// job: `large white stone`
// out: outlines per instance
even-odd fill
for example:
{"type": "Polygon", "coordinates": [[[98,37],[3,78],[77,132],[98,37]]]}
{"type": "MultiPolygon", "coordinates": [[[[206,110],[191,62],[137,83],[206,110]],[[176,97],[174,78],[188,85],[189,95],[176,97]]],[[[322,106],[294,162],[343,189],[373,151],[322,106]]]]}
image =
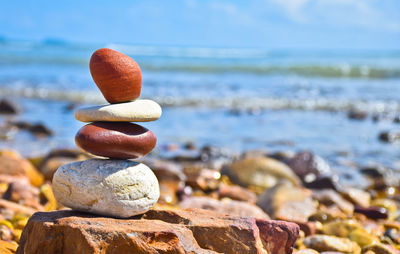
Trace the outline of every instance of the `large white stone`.
{"type": "Polygon", "coordinates": [[[138,100],[130,102],[113,104],[83,108],[76,110],[74,116],[78,121],[87,122],[101,121],[124,122],[143,122],[154,121],[160,118],[162,111],[160,105],[155,102],[151,100],[138,100]]]}
{"type": "Polygon", "coordinates": [[[58,202],[66,206],[76,210],[83,211],[109,216],[124,218],[129,217],[146,212],[157,202],[160,194],[158,180],[150,168],[143,164],[126,160],[90,159],[88,160],[67,164],[61,167],[55,172],[52,183],[54,194],[58,202]]]}

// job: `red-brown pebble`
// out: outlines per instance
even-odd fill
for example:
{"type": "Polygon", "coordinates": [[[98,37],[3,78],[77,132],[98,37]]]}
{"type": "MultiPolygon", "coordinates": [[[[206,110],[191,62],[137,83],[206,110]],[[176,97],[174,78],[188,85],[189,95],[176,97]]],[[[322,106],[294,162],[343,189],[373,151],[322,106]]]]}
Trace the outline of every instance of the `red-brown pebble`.
{"type": "Polygon", "coordinates": [[[137,124],[120,122],[116,123],[106,122],[93,122],[95,123],[88,124],[81,128],[76,135],[75,140],[77,146],[90,153],[95,155],[117,159],[134,159],[145,155],[152,151],[156,144],[156,137],[153,132],[137,124]]]}
{"type": "Polygon", "coordinates": [[[105,98],[110,103],[120,103],[134,100],[140,97],[142,77],[140,67],[132,58],[114,50],[106,48],[102,48],[94,52],[90,60],[90,71],[93,79],[105,98]]]}

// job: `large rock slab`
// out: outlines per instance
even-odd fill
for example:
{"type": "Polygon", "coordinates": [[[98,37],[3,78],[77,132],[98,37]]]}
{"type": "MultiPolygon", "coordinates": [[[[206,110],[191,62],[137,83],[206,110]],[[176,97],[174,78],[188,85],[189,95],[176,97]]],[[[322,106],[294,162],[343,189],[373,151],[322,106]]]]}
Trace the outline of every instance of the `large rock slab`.
{"type": "Polygon", "coordinates": [[[157,201],[159,197],[159,187],[157,179],[153,172],[146,165],[131,161],[123,160],[89,159],[89,160],[68,164],[61,167],[55,172],[52,183],[54,194],[58,202],[68,207],[81,211],[90,212],[102,215],[124,218],[143,213],[150,209],[157,201]]]}
{"type": "Polygon", "coordinates": [[[144,214],[142,218],[160,220],[186,225],[193,233],[200,246],[220,252],[225,253],[264,253],[265,249],[269,253],[291,253],[293,245],[298,236],[299,230],[298,225],[289,222],[258,219],[250,217],[234,217],[200,209],[187,209],[185,210],[151,210],[144,214]]]}
{"type": "Polygon", "coordinates": [[[189,208],[199,208],[212,211],[215,211],[219,213],[242,217],[252,217],[264,219],[271,219],[266,213],[264,213],[262,209],[255,205],[246,202],[231,200],[230,199],[218,200],[207,197],[197,196],[193,197],[187,197],[180,203],[180,207],[184,209],[189,208]]]}
{"type": "Polygon", "coordinates": [[[36,253],[40,254],[55,253],[113,253],[117,254],[130,253],[216,253],[214,252],[200,248],[196,242],[191,231],[182,226],[169,224],[161,221],[133,220],[122,220],[100,217],[94,217],[90,215],[69,211],[57,211],[59,212],[37,213],[32,216],[24,230],[17,253],[36,253]]]}
{"type": "Polygon", "coordinates": [[[281,254],[292,253],[293,245],[297,238],[299,230],[298,226],[292,223],[241,217],[232,217],[200,209],[191,210],[150,210],[142,216],[138,216],[128,219],[118,219],[99,217],[93,215],[71,211],[42,212],[34,214],[30,219],[22,234],[18,254],[42,253],[116,253],[120,254],[129,253],[240,253],[268,253],[281,254]]]}
{"type": "Polygon", "coordinates": [[[103,105],[83,108],[76,110],[74,116],[76,120],[84,122],[106,121],[111,122],[143,122],[154,121],[160,118],[162,111],[161,107],[155,102],[151,100],[136,100],[132,102],[113,104],[103,105]]]}

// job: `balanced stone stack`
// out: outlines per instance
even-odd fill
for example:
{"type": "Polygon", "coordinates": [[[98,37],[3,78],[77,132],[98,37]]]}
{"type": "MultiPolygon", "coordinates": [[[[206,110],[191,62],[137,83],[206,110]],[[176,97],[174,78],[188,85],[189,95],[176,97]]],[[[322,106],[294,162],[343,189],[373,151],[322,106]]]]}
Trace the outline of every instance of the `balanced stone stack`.
{"type": "Polygon", "coordinates": [[[156,137],[151,130],[130,122],[145,122],[157,120],[161,115],[161,108],[156,102],[149,100],[138,100],[141,90],[141,71],[138,65],[132,58],[111,49],[103,48],[94,52],[90,61],[90,71],[95,82],[105,98],[111,104],[78,109],[75,113],[75,118],[81,122],[90,122],[79,130],[75,140],[78,147],[94,155],[104,157],[64,165],[57,170],[53,178],[53,186],[54,194],[58,202],[75,210],[84,211],[101,215],[123,218],[129,217],[146,212],[156,203],[159,197],[159,187],[157,179],[152,171],[146,165],[129,160],[141,157],[152,151],[156,144],[156,137]]]}

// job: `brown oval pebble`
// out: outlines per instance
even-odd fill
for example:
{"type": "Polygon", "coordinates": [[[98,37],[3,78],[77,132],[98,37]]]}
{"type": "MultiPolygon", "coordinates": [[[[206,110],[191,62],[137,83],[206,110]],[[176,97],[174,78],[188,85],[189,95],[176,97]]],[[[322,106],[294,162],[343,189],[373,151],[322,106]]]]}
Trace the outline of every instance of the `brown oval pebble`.
{"type": "Polygon", "coordinates": [[[117,159],[134,159],[145,155],[152,151],[156,144],[156,137],[153,132],[137,124],[121,122],[96,122],[86,125],[81,128],[76,135],[75,140],[77,146],[90,153],[95,155],[117,159]]]}
{"type": "Polygon", "coordinates": [[[372,206],[368,207],[355,206],[354,211],[355,213],[359,213],[362,214],[371,219],[387,219],[388,217],[388,211],[384,208],[380,207],[376,207],[372,206]]]}
{"type": "Polygon", "coordinates": [[[103,49],[96,50],[91,57],[90,62],[90,71],[93,79],[105,98],[110,103],[120,103],[134,100],[140,97],[142,77],[140,67],[132,58],[112,49],[102,48],[103,49]]]}

